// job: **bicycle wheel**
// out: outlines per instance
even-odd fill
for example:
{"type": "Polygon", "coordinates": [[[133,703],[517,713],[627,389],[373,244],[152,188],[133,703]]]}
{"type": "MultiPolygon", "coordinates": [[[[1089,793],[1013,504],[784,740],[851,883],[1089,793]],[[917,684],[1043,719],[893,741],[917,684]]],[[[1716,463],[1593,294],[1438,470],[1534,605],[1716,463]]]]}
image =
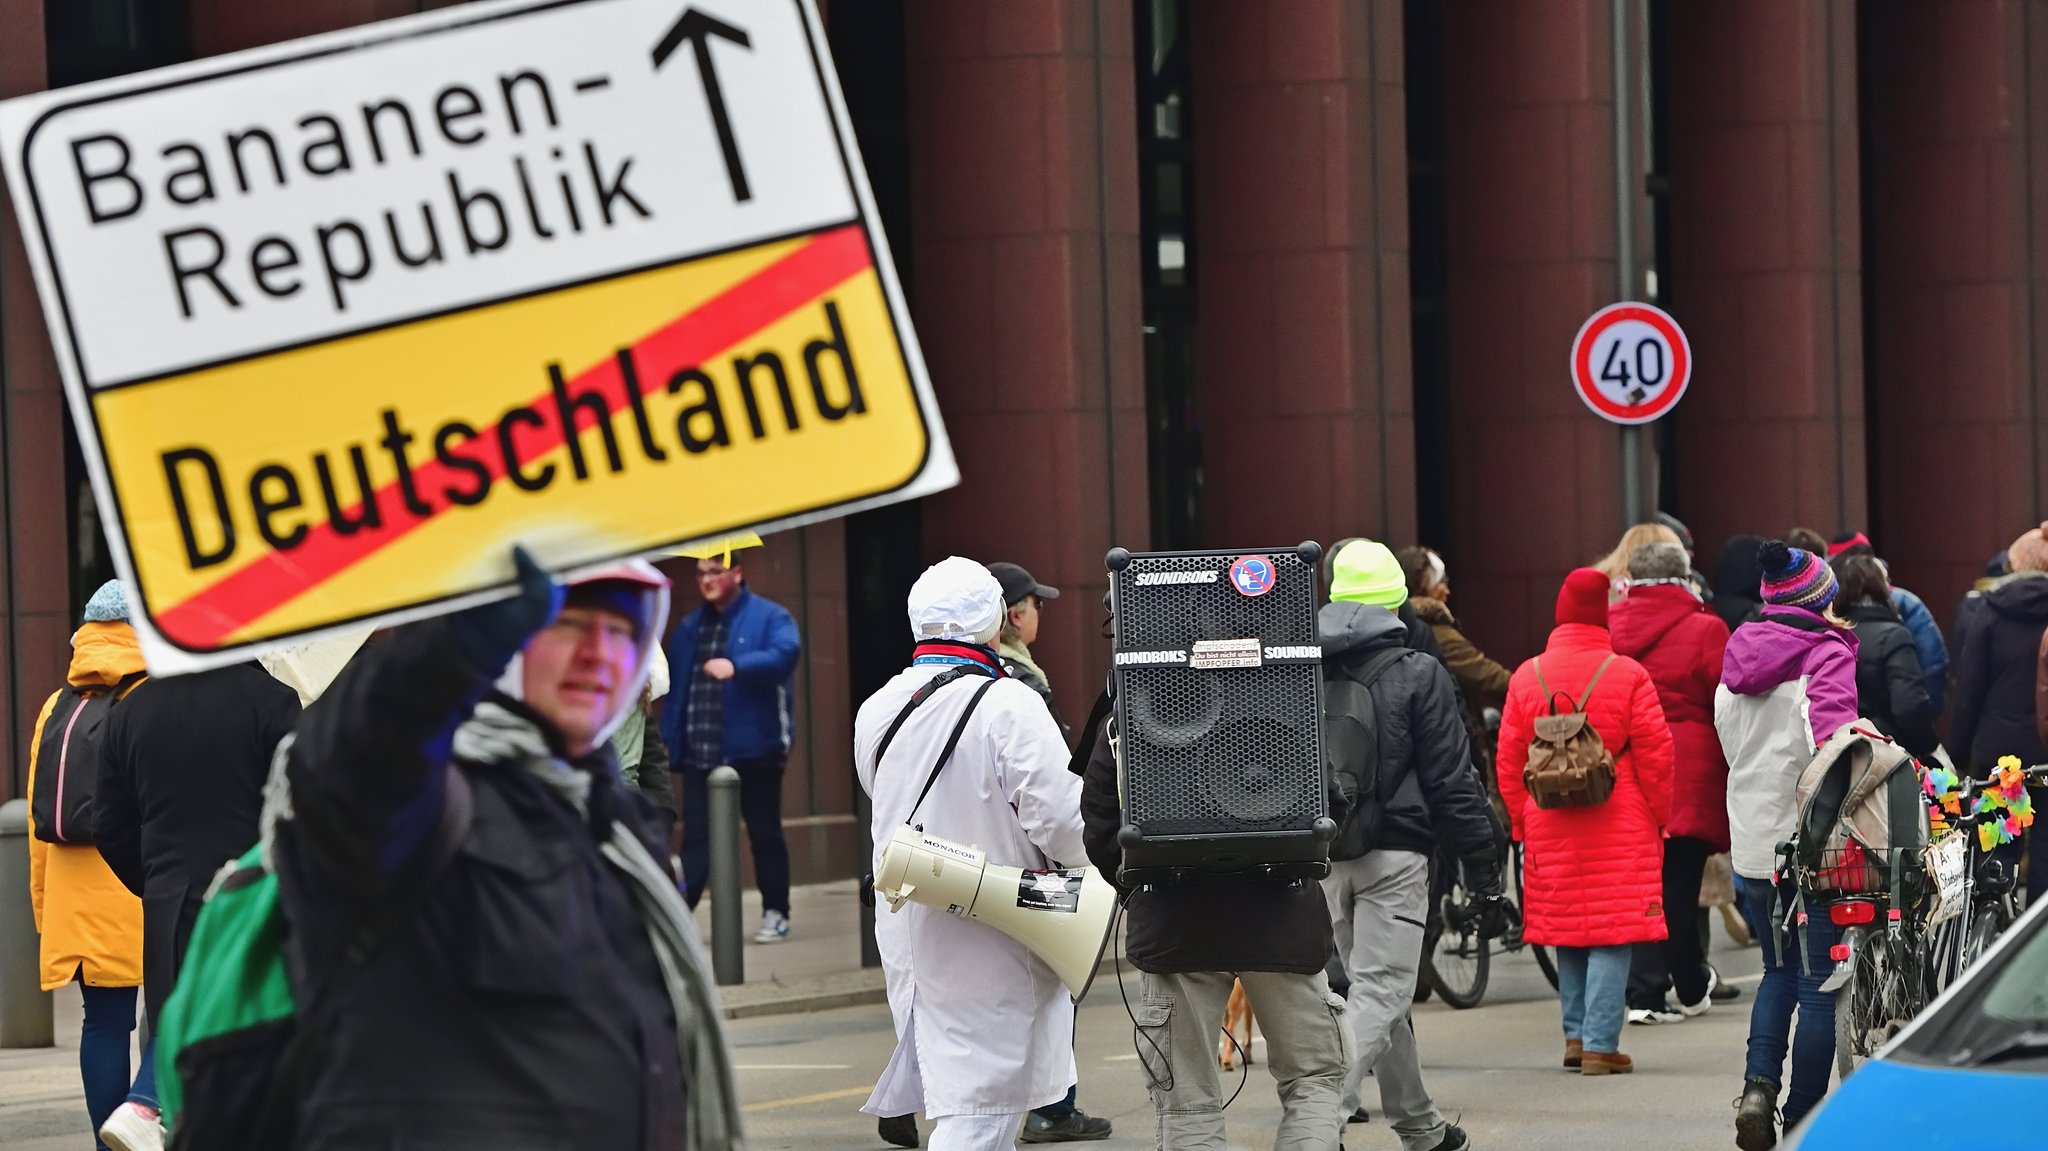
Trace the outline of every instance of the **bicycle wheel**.
{"type": "Polygon", "coordinates": [[[1887,992],[1882,936],[1862,928],[1851,928],[1843,935],[1843,941],[1850,949],[1851,958],[1845,980],[1837,987],[1835,1018],[1837,1071],[1844,1080],[1862,1064],[1883,1040],[1874,1038],[1887,1032],[1887,992]]]}
{"type": "Polygon", "coordinates": [[[1467,1009],[1477,1006],[1483,998],[1489,978],[1491,945],[1476,929],[1476,916],[1461,884],[1455,881],[1439,902],[1442,925],[1432,944],[1424,954],[1424,970],[1432,986],[1448,1005],[1458,1009],[1467,1009]]]}
{"type": "Polygon", "coordinates": [[[1960,969],[1965,970],[1977,962],[2012,923],[2002,899],[1991,899],[1983,902],[1977,907],[1963,955],[1960,969]]]}
{"type": "Polygon", "coordinates": [[[1529,945],[1539,967],[1552,988],[1556,990],[1558,986],[1558,977],[1553,958],[1547,947],[1540,945],[1529,945]]]}

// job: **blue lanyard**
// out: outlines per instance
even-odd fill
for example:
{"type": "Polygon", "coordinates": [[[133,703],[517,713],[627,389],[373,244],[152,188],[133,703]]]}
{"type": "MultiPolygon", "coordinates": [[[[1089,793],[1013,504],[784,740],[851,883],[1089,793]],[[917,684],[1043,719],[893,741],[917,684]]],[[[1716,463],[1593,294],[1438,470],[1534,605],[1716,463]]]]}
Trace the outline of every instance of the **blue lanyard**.
{"type": "Polygon", "coordinates": [[[994,679],[998,673],[982,661],[965,657],[931,654],[927,654],[913,658],[913,665],[950,665],[970,667],[994,679]]]}

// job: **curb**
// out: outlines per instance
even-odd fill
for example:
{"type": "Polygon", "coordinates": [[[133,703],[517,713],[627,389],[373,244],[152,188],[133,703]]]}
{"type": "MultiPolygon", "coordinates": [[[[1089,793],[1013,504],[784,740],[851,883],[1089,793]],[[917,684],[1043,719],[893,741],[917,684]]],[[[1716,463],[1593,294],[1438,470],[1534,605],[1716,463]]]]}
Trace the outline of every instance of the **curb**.
{"type": "MultiPolygon", "coordinates": [[[[780,1015],[799,1014],[887,1002],[885,976],[879,967],[835,975],[793,981],[735,985],[718,989],[723,1018],[729,1021],[780,1015]]],[[[1090,996],[1098,994],[1106,979],[1113,982],[1115,967],[1112,957],[1106,954],[1099,964],[1090,996]]]]}

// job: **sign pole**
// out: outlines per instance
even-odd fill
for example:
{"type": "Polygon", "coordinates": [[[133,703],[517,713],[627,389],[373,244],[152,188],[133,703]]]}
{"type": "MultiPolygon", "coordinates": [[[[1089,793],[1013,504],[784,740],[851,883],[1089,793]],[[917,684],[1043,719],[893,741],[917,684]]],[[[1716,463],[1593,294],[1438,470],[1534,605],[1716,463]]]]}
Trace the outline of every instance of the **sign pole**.
{"type": "MultiPolygon", "coordinates": [[[[1611,0],[1617,248],[1617,302],[1634,299],[1634,170],[1629,111],[1630,71],[1629,0],[1611,0]]],[[[1625,529],[1645,519],[1642,477],[1643,427],[1631,424],[1621,427],[1622,509],[1625,529]]]]}

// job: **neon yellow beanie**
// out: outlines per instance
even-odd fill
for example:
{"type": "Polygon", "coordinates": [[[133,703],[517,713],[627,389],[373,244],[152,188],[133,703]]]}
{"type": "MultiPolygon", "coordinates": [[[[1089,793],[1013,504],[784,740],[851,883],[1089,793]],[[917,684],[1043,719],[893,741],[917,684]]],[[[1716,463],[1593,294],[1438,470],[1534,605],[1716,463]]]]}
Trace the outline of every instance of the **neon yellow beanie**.
{"type": "Polygon", "coordinates": [[[1394,609],[1409,597],[1405,574],[1391,550],[1382,542],[1361,538],[1345,546],[1334,557],[1330,598],[1337,602],[1354,602],[1394,609]]]}

